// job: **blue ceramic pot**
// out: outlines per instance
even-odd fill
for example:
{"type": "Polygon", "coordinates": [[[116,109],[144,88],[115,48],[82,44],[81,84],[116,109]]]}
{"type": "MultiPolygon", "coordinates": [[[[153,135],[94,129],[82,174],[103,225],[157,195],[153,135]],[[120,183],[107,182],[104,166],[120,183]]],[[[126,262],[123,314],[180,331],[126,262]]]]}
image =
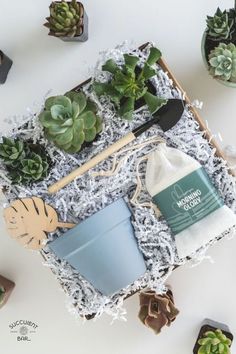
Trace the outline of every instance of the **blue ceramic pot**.
{"type": "Polygon", "coordinates": [[[98,290],[105,295],[110,295],[124,288],[132,283],[145,273],[146,267],[142,254],[138,248],[130,218],[131,212],[123,199],[119,199],[82,222],[59,238],[49,244],[49,246],[59,258],[66,260],[98,290]]]}

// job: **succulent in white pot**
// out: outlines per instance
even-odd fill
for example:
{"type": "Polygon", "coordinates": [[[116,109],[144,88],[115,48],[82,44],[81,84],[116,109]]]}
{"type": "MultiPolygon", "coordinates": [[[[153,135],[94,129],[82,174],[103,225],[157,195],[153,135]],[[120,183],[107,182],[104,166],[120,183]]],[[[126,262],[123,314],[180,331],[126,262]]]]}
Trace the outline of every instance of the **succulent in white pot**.
{"type": "Polygon", "coordinates": [[[236,0],[235,2],[235,7],[228,10],[223,11],[218,8],[213,16],[207,16],[206,23],[207,23],[207,27],[203,35],[201,48],[204,62],[211,76],[221,83],[229,87],[236,87],[236,0]]]}

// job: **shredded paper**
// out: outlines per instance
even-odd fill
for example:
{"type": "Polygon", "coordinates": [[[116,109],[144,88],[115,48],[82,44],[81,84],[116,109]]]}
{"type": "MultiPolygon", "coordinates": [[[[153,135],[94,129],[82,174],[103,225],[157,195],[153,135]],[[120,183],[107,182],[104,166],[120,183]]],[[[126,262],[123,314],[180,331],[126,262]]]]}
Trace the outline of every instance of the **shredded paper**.
{"type": "MultiPolygon", "coordinates": [[[[118,117],[111,102],[106,98],[98,99],[91,90],[91,83],[84,85],[83,90],[90,98],[96,102],[104,122],[104,129],[98,140],[77,154],[70,155],[59,150],[44,138],[42,128],[38,121],[37,114],[30,112],[24,120],[15,117],[9,120],[9,137],[18,137],[38,143],[44,146],[52,162],[50,172],[47,178],[28,187],[11,185],[3,164],[0,167],[0,178],[8,203],[17,198],[37,196],[56,209],[61,221],[78,223],[105,207],[114,201],[122,197],[128,202],[132,212],[132,221],[139,248],[143,254],[147,267],[145,275],[126,288],[110,297],[103,296],[85,279],[65,261],[57,258],[46,244],[41,252],[45,260],[44,264],[51,268],[67,295],[67,302],[69,310],[77,316],[88,317],[94,315],[98,317],[104,313],[111,315],[113,319],[125,319],[126,313],[123,302],[126,297],[143,288],[148,287],[159,292],[164,291],[164,283],[175,267],[186,263],[189,259],[179,259],[176,250],[174,237],[162,216],[157,217],[154,210],[140,205],[133,205],[129,202],[133,195],[137,182],[136,162],[155,149],[157,145],[151,138],[156,137],[161,137],[165,139],[168,145],[179,149],[198,160],[208,173],[213,183],[217,187],[227,206],[236,212],[236,199],[235,178],[229,174],[225,161],[215,155],[215,150],[204,135],[187,104],[181,119],[174,128],[165,133],[156,125],[140,136],[133,144],[139,144],[151,139],[151,143],[142,148],[138,148],[131,154],[126,155],[125,148],[118,153],[117,159],[122,161],[118,173],[110,176],[101,176],[100,171],[108,171],[112,168],[114,156],[110,157],[88,172],[74,181],[54,195],[48,195],[47,190],[48,186],[54,183],[91,158],[132,130],[151,118],[147,108],[143,107],[136,111],[132,122],[124,121],[118,117]]],[[[133,50],[126,42],[112,50],[101,53],[99,61],[92,73],[92,77],[100,81],[107,80],[106,73],[102,72],[101,66],[107,59],[112,58],[119,64],[123,64],[123,54],[133,50]]],[[[178,98],[183,99],[182,94],[174,85],[166,73],[157,64],[158,74],[152,81],[160,97],[167,98],[178,98]]],[[[146,191],[144,183],[146,160],[139,165],[139,177],[143,186],[142,191],[139,197],[141,202],[150,202],[151,198],[146,191]]],[[[191,256],[191,262],[197,262],[203,258],[208,245],[191,256]]],[[[150,45],[142,51],[134,50],[143,63],[149,54],[150,45]]],[[[66,230],[64,229],[48,235],[48,242],[60,237],[66,230]]],[[[44,107],[42,103],[39,111],[44,107]]]]}

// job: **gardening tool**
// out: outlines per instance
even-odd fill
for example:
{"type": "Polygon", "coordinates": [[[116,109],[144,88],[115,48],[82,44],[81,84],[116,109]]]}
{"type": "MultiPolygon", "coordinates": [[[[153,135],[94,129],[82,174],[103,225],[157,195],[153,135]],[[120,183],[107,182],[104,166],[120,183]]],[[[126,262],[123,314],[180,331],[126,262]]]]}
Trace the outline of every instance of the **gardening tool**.
{"type": "Polygon", "coordinates": [[[76,178],[82,175],[90,169],[94,167],[108,157],[133,141],[144,132],[155,124],[159,124],[164,132],[172,128],[180,119],[183,113],[185,105],[185,102],[179,99],[169,99],[166,105],[162,106],[154,115],[152,119],[130,132],[103,151],[81,166],[73,171],[68,175],[49,187],[47,191],[51,194],[54,194],[71,182],[76,178]]]}

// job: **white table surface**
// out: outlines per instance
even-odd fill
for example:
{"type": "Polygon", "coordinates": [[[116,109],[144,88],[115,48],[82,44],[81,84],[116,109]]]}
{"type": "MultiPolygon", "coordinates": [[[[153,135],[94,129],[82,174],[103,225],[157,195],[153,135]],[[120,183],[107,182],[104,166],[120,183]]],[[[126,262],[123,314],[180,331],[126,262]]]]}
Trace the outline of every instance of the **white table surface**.
{"type": "MultiPolygon", "coordinates": [[[[33,103],[40,100],[49,89],[53,89],[53,95],[63,93],[76,85],[89,76],[89,70],[96,62],[99,51],[110,48],[126,39],[134,42],[137,46],[149,40],[154,41],[160,47],[167,62],[190,97],[205,101],[201,115],[207,120],[214,133],[220,131],[223,138],[222,145],[235,144],[235,115],[236,109],[235,90],[222,86],[208,76],[201,59],[200,46],[201,37],[205,26],[205,16],[214,12],[220,2],[223,8],[233,6],[233,1],[200,0],[196,1],[150,0],[143,1],[139,0],[87,0],[84,4],[89,17],[89,40],[85,43],[65,43],[55,38],[47,37],[47,29],[42,26],[48,13],[49,0],[0,0],[0,48],[13,59],[14,63],[6,84],[0,87],[0,108],[1,132],[5,129],[4,119],[12,115],[25,113],[28,106],[33,108],[33,103]]],[[[236,286],[235,280],[236,270],[236,239],[221,241],[208,252],[215,262],[203,261],[199,266],[192,268],[188,265],[176,270],[168,280],[174,290],[177,305],[181,312],[175,323],[169,328],[164,329],[161,335],[156,336],[138,321],[138,296],[134,296],[125,302],[127,313],[127,322],[115,322],[111,327],[109,318],[105,316],[96,322],[90,321],[83,324],[68,313],[65,307],[65,297],[51,271],[42,265],[42,260],[39,255],[23,249],[7,236],[1,220],[0,249],[0,273],[15,281],[16,287],[9,302],[0,312],[0,342],[5,354],[32,354],[53,353],[90,354],[94,353],[117,354],[151,354],[155,353],[178,354],[190,354],[202,321],[206,317],[227,323],[236,334],[236,309],[234,305],[236,286]],[[31,342],[16,342],[16,336],[10,333],[9,324],[19,319],[35,321],[39,327],[31,342]]]]}

